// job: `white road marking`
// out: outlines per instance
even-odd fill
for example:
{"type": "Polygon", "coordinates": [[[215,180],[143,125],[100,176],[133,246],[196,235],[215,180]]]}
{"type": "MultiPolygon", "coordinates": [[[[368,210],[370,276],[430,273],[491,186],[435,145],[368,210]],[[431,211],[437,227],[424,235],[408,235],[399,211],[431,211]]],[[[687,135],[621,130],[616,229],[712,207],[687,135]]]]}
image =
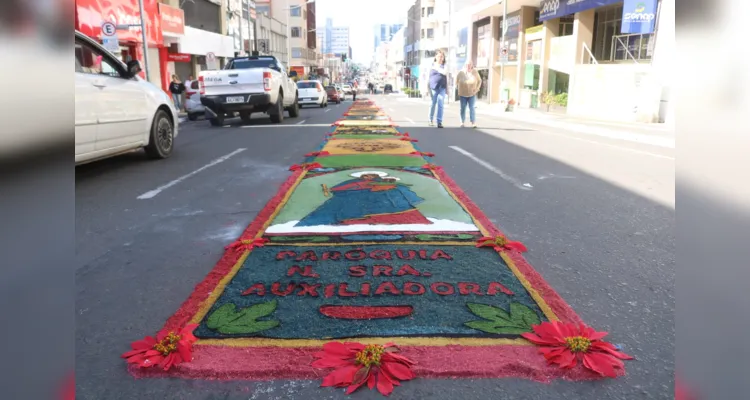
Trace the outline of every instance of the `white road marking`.
{"type": "Polygon", "coordinates": [[[412,124],[416,124],[413,120],[407,117],[403,117],[412,124]]]}
{"type": "Polygon", "coordinates": [[[451,148],[464,155],[468,157],[482,166],[498,175],[505,180],[512,184],[516,187],[522,190],[530,190],[534,187],[528,183],[523,183],[511,176],[505,173],[496,167],[481,159],[480,159],[471,153],[457,146],[448,146],[451,148]]]}
{"type": "Polygon", "coordinates": [[[388,110],[392,112],[394,112],[394,109],[389,107],[388,110]]]}
{"type": "Polygon", "coordinates": [[[324,111],[324,112],[328,112],[332,109],[329,108],[324,111]]]}
{"type": "Polygon", "coordinates": [[[303,120],[295,124],[297,125],[301,125],[305,123],[306,121],[307,120],[303,120]]]}
{"type": "Polygon", "coordinates": [[[150,199],[156,196],[161,192],[193,176],[209,168],[227,160],[233,156],[242,152],[246,150],[246,148],[240,148],[226,155],[216,159],[209,163],[194,171],[189,173],[153,190],[147,192],[137,197],[137,199],[150,199]]]}

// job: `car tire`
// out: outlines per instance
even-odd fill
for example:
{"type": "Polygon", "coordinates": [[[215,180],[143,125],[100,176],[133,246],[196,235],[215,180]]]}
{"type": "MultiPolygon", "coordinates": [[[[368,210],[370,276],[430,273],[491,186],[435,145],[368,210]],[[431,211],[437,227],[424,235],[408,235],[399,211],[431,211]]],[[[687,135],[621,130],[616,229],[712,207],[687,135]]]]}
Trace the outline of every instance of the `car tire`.
{"type": "Polygon", "coordinates": [[[270,114],[270,118],[272,123],[279,123],[283,122],[284,116],[283,98],[283,94],[279,93],[277,101],[275,105],[273,105],[274,110],[270,114]]]}
{"type": "Polygon", "coordinates": [[[188,120],[192,121],[196,121],[198,117],[198,114],[196,113],[188,113],[188,120]]]}
{"type": "Polygon", "coordinates": [[[248,111],[240,111],[240,117],[243,123],[250,123],[251,121],[251,119],[252,113],[248,111]]]}
{"type": "Polygon", "coordinates": [[[220,127],[224,126],[225,117],[223,113],[220,113],[217,117],[209,119],[210,124],[215,127],[220,127]]]}
{"type": "Polygon", "coordinates": [[[293,105],[288,110],[290,119],[291,118],[295,118],[299,117],[300,113],[300,108],[298,96],[297,96],[293,105]]]}
{"type": "Polygon", "coordinates": [[[170,119],[167,113],[163,110],[158,110],[153,120],[148,144],[145,148],[145,151],[148,157],[154,159],[164,159],[169,157],[172,152],[174,144],[174,124],[170,119]]]}
{"type": "Polygon", "coordinates": [[[321,102],[320,107],[320,108],[324,108],[326,107],[326,103],[325,102],[321,102]]]}

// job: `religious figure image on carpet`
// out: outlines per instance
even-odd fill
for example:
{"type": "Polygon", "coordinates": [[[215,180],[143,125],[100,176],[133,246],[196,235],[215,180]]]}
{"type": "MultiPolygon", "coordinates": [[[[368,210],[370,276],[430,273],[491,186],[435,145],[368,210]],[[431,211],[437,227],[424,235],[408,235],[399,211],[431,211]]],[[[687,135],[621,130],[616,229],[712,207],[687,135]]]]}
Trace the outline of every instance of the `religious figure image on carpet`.
{"type": "Polygon", "coordinates": [[[338,172],[304,179],[268,229],[266,234],[307,233],[396,232],[475,232],[479,231],[467,212],[450,195],[440,182],[431,177],[410,172],[387,169],[372,170],[360,169],[338,172]]]}

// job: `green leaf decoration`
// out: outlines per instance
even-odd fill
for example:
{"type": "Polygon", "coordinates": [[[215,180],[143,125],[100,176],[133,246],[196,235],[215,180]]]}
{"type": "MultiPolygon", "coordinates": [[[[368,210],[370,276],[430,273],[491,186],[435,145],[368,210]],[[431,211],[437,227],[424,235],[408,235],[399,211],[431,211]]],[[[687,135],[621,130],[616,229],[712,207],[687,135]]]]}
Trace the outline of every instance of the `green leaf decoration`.
{"type": "Polygon", "coordinates": [[[313,236],[309,237],[293,236],[279,236],[277,237],[270,237],[270,240],[274,242],[290,242],[295,241],[316,242],[329,242],[331,239],[327,236],[313,236]]]}
{"type": "Polygon", "coordinates": [[[536,325],[541,323],[539,316],[532,309],[525,305],[514,302],[510,304],[510,313],[501,308],[483,304],[473,303],[467,303],[467,306],[472,313],[484,320],[466,322],[465,325],[473,329],[479,330],[484,332],[498,334],[518,334],[532,331],[532,325],[536,325]]]}
{"type": "Polygon", "coordinates": [[[415,239],[423,241],[440,240],[463,240],[474,239],[474,235],[467,234],[447,235],[418,234],[420,235],[415,235],[415,239]]]}
{"type": "Polygon", "coordinates": [[[207,327],[224,334],[249,334],[264,331],[279,326],[280,322],[276,320],[261,321],[257,319],[271,315],[276,309],[278,301],[274,300],[269,302],[256,304],[252,306],[237,311],[235,304],[226,304],[219,308],[210,315],[206,322],[207,327]]]}

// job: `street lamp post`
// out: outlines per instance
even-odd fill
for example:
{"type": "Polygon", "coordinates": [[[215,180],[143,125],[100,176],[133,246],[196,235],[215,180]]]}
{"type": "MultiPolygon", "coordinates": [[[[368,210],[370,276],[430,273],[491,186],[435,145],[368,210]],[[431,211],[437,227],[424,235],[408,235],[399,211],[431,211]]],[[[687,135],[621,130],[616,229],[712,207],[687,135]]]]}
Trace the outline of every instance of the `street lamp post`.
{"type": "Polygon", "coordinates": [[[144,63],[146,79],[150,80],[149,68],[148,53],[148,46],[146,30],[145,15],[144,9],[143,0],[138,0],[139,4],[140,20],[141,34],[143,43],[144,53],[144,63]]]}

